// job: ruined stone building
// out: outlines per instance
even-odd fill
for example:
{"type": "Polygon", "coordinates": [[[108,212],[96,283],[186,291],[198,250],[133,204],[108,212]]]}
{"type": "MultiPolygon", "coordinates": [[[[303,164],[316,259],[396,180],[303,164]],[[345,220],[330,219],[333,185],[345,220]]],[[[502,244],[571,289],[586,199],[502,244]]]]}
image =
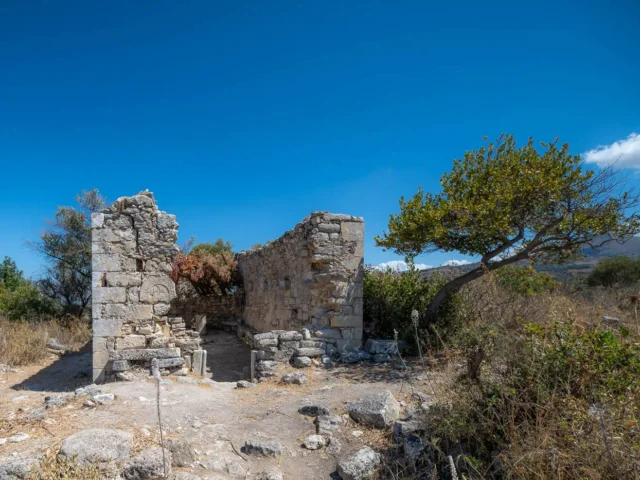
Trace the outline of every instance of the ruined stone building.
{"type": "Polygon", "coordinates": [[[314,212],[281,237],[263,247],[238,253],[236,258],[243,285],[233,295],[204,297],[198,296],[181,297],[175,283],[169,276],[174,258],[180,251],[176,245],[178,224],[175,216],[159,210],[152,193],[145,191],[131,197],[120,197],[111,207],[92,215],[93,375],[95,382],[122,376],[135,366],[146,367],[152,358],[158,359],[160,368],[183,373],[187,371],[203,376],[206,371],[206,352],[200,348],[200,335],[205,324],[234,330],[242,340],[255,350],[256,361],[292,361],[299,364],[312,357],[322,357],[355,349],[360,346],[362,338],[364,224],[362,218],[321,212],[314,212]]]}

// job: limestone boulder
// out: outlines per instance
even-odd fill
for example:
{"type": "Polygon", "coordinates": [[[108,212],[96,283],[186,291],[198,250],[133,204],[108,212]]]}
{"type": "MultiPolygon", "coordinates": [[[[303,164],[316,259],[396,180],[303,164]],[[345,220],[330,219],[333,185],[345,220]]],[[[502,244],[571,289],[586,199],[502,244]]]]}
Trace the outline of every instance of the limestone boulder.
{"type": "Polygon", "coordinates": [[[87,429],[79,432],[67,438],[62,442],[59,453],[63,457],[71,458],[76,457],[78,464],[83,465],[96,461],[102,463],[111,461],[120,462],[129,459],[133,439],[132,434],[124,431],[112,429],[87,429]]]}
{"type": "Polygon", "coordinates": [[[400,412],[400,405],[389,390],[361,398],[361,399],[348,405],[347,409],[352,419],[359,423],[377,428],[385,428],[390,427],[399,416],[400,412]]]}
{"type": "Polygon", "coordinates": [[[342,458],[338,463],[338,473],[343,480],[369,480],[373,478],[375,472],[375,468],[380,464],[381,460],[379,455],[369,447],[364,447],[359,450],[342,458]]]}
{"type": "Polygon", "coordinates": [[[127,462],[123,471],[123,477],[127,480],[161,480],[169,477],[171,473],[171,453],[167,450],[156,447],[152,447],[142,452],[127,462]]]}
{"type": "Polygon", "coordinates": [[[275,457],[281,455],[283,448],[279,443],[275,442],[268,442],[257,440],[247,440],[242,448],[242,451],[247,454],[253,455],[268,456],[275,457]]]}

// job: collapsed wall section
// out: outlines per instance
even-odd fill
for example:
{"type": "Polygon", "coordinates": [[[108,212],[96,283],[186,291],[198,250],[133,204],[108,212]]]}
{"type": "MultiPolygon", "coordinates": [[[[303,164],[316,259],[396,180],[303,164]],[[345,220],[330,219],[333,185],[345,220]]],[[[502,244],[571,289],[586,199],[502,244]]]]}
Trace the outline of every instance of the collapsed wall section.
{"type": "Polygon", "coordinates": [[[361,217],[323,212],[313,212],[312,214],[278,239],[261,248],[243,252],[237,255],[238,266],[244,282],[245,302],[243,317],[245,327],[261,332],[302,330],[323,331],[333,337],[339,350],[357,348],[362,341],[363,295],[363,269],[364,223],[361,217]]]}
{"type": "Polygon", "coordinates": [[[187,330],[181,318],[167,316],[176,295],[176,286],[169,276],[172,259],[180,251],[176,244],[178,224],[174,215],[159,211],[152,193],[145,191],[131,197],[121,197],[112,206],[92,215],[92,271],[93,381],[103,381],[112,375],[121,376],[135,364],[147,365],[152,358],[157,358],[161,369],[179,369],[186,363],[184,357],[200,347],[198,334],[187,330]]]}

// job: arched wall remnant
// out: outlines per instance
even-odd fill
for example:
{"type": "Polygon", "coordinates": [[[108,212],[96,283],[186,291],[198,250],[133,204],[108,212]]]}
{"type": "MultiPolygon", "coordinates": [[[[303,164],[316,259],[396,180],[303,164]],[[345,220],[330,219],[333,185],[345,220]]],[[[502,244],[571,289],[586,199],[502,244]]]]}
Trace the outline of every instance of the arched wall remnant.
{"type": "MultiPolygon", "coordinates": [[[[323,338],[329,336],[331,348],[336,351],[358,348],[362,338],[362,301],[364,226],[362,218],[316,211],[278,239],[261,248],[239,253],[236,257],[244,286],[238,289],[234,298],[226,297],[177,297],[175,284],[169,276],[172,262],[179,249],[176,245],[178,224],[174,216],[158,210],[153,194],[146,191],[131,197],[121,197],[111,207],[92,215],[92,242],[93,290],[92,311],[93,335],[93,379],[99,382],[111,377],[126,378],[128,370],[137,365],[146,367],[152,358],[159,359],[160,367],[175,373],[185,374],[184,367],[196,369],[198,374],[205,374],[206,354],[200,347],[199,332],[203,329],[190,320],[206,315],[209,324],[235,330],[244,341],[253,345],[254,335],[263,332],[301,331],[306,328],[323,338]],[[182,317],[190,319],[186,325],[182,317]]],[[[292,358],[290,353],[284,359],[292,358]]]]}

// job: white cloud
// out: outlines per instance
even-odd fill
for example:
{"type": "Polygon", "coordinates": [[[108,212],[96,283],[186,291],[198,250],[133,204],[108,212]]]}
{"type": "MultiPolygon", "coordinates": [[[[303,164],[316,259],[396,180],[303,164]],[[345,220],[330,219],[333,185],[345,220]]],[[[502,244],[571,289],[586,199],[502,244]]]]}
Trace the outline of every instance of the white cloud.
{"type": "MultiPolygon", "coordinates": [[[[376,267],[380,270],[386,270],[390,268],[394,271],[403,272],[408,270],[409,268],[408,264],[402,260],[395,260],[393,261],[385,262],[381,263],[376,267]]],[[[429,269],[430,268],[434,268],[430,265],[424,264],[415,264],[416,269],[421,270],[429,269]]]]}
{"type": "Polygon", "coordinates": [[[601,167],[609,166],[615,163],[616,167],[623,168],[636,168],[640,169],[640,134],[633,133],[625,139],[614,142],[610,145],[598,147],[582,154],[583,159],[588,163],[594,163],[601,167]]]}
{"type": "Polygon", "coordinates": [[[445,262],[440,265],[443,266],[456,266],[467,265],[471,263],[470,261],[464,260],[459,260],[453,259],[445,262]]]}

